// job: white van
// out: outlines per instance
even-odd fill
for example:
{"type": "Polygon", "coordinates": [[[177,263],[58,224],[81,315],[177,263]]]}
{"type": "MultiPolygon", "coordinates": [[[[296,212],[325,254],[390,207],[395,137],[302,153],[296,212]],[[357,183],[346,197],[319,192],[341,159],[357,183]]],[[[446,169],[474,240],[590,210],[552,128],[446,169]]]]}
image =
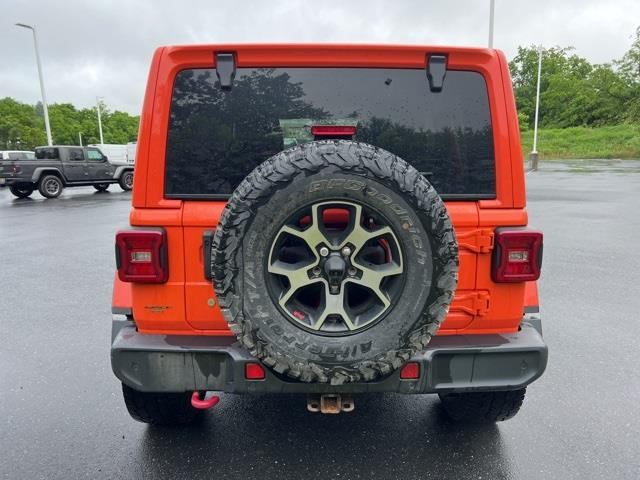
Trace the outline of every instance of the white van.
{"type": "Polygon", "coordinates": [[[98,148],[105,156],[107,156],[110,163],[116,165],[122,165],[132,163],[127,160],[127,152],[128,148],[127,145],[121,144],[91,144],[87,146],[98,148]]]}
{"type": "Polygon", "coordinates": [[[5,151],[0,151],[0,160],[35,160],[35,153],[32,151],[25,151],[7,150],[5,151]]]}

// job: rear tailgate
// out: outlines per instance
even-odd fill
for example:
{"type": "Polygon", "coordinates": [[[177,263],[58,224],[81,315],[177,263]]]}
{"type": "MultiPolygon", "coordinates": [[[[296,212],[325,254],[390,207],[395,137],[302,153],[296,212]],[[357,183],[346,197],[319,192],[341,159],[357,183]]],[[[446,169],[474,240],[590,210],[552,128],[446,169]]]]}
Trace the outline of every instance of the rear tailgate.
{"type": "Polygon", "coordinates": [[[358,139],[382,147],[403,157],[423,172],[445,199],[460,245],[460,269],[458,289],[440,334],[505,332],[517,330],[522,314],[524,284],[495,284],[491,279],[493,236],[497,226],[526,226],[517,125],[508,121],[516,117],[503,54],[487,49],[447,49],[447,75],[442,93],[429,92],[424,63],[430,52],[428,47],[308,46],[267,47],[230,46],[175,47],[157,51],[154,63],[160,73],[157,89],[151,76],[141,128],[141,145],[140,166],[142,172],[166,172],[163,179],[135,187],[132,225],[166,225],[170,251],[170,282],[165,285],[134,286],[134,310],[143,330],[209,333],[228,333],[209,281],[205,277],[203,231],[214,229],[227,196],[256,164],[292,143],[307,140],[294,131],[300,121],[323,111],[335,119],[349,118],[350,112],[358,112],[358,139]],[[236,52],[237,69],[234,89],[221,93],[216,83],[216,51],[236,52]],[[281,97],[283,84],[289,84],[295,108],[288,108],[281,97]],[[414,108],[423,104],[430,118],[424,120],[414,108]],[[256,115],[255,107],[275,109],[256,115]],[[143,212],[167,210],[158,217],[143,212]],[[337,105],[329,100],[337,94],[341,99],[337,105]],[[321,57],[324,69],[316,67],[321,57]],[[172,312],[161,309],[169,303],[172,312]],[[150,123],[151,107],[156,111],[150,123]]]}
{"type": "MultiPolygon", "coordinates": [[[[523,286],[510,284],[495,284],[491,279],[491,265],[494,228],[505,223],[504,211],[499,216],[489,211],[482,211],[482,226],[479,217],[479,208],[475,202],[448,202],[447,207],[454,224],[458,240],[460,264],[458,287],[448,315],[438,334],[475,333],[487,333],[494,331],[514,330],[518,327],[515,321],[521,317],[521,298],[524,294],[523,286]]],[[[215,229],[215,225],[205,219],[218,219],[224,202],[194,202],[183,203],[184,246],[185,250],[185,282],[186,320],[193,329],[221,332],[227,330],[227,326],[217,304],[211,281],[205,278],[205,256],[203,240],[204,232],[215,229]]],[[[527,223],[524,211],[512,212],[509,224],[527,223]]]]}

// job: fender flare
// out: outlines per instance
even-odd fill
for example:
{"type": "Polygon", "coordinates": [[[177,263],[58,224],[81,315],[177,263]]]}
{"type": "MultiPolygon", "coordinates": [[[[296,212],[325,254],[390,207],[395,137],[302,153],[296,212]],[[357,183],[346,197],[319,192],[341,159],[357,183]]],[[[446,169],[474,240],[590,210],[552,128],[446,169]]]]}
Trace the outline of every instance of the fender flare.
{"type": "Polygon", "coordinates": [[[133,172],[134,170],[133,166],[129,165],[123,165],[117,167],[113,176],[114,179],[118,180],[122,174],[126,171],[130,171],[133,172]]]}
{"type": "Polygon", "coordinates": [[[31,178],[31,183],[37,184],[43,174],[48,173],[56,173],[62,180],[66,186],[67,181],[64,175],[60,169],[56,167],[37,167],[34,171],[31,178]]]}

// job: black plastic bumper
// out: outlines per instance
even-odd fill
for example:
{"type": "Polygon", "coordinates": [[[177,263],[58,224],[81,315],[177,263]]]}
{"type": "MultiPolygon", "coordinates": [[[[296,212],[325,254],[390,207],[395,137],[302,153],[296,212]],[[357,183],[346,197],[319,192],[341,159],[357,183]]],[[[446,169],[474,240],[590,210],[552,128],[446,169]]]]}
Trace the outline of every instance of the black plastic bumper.
{"type": "Polygon", "coordinates": [[[361,393],[365,392],[434,393],[491,390],[511,390],[524,387],[540,377],[546,368],[548,351],[542,338],[539,318],[523,319],[520,331],[513,334],[440,336],[432,339],[426,351],[415,355],[412,360],[421,364],[421,378],[414,380],[401,380],[398,371],[381,380],[372,382],[338,385],[299,382],[284,378],[266,368],[265,380],[246,380],[244,376],[244,364],[257,361],[231,337],[145,335],[137,332],[133,322],[126,320],[113,320],[111,360],[114,373],[124,383],[136,390],[154,392],[176,392],[202,390],[238,393],[361,393]]]}
{"type": "Polygon", "coordinates": [[[11,186],[15,184],[30,183],[32,181],[23,179],[19,179],[15,177],[4,177],[0,176],[0,186],[2,187],[7,186],[11,186]]]}

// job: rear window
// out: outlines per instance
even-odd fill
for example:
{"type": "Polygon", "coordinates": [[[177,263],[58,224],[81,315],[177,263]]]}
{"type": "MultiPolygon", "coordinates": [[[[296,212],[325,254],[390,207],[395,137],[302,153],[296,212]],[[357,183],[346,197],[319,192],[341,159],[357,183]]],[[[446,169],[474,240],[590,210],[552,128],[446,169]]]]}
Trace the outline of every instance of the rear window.
{"type": "Polygon", "coordinates": [[[357,127],[355,139],[383,148],[403,158],[424,174],[444,198],[495,198],[495,174],[493,141],[486,82],[480,73],[468,71],[447,71],[443,90],[438,93],[430,91],[425,70],[346,68],[242,68],[237,71],[232,90],[220,90],[215,69],[194,69],[181,71],[176,77],[172,99],[166,158],[165,195],[170,198],[219,198],[228,196],[250,171],[269,157],[286,148],[312,140],[311,129],[312,125],[353,125],[357,127]]]}
{"type": "Polygon", "coordinates": [[[35,155],[37,159],[59,159],[59,153],[58,148],[49,147],[47,148],[39,148],[35,150],[35,155]]]}

